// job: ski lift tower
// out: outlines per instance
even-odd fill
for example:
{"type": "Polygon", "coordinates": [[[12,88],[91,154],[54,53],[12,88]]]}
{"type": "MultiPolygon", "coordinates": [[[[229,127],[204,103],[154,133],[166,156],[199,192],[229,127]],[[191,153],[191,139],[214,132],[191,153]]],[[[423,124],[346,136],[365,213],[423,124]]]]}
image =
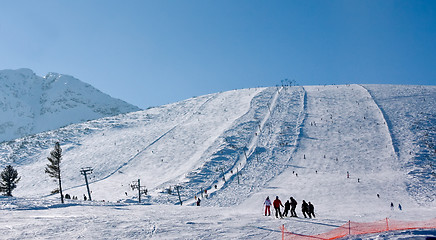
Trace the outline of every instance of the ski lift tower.
{"type": "Polygon", "coordinates": [[[140,204],[141,202],[141,196],[142,194],[147,195],[147,190],[145,186],[141,186],[140,179],[138,179],[137,182],[135,181],[130,184],[130,185],[132,189],[133,190],[137,189],[138,191],[138,200],[140,204]]]}
{"type": "Polygon", "coordinates": [[[84,175],[88,193],[89,201],[92,201],[91,196],[91,195],[88,182],[87,175],[88,173],[92,173],[93,171],[94,170],[90,167],[85,167],[87,168],[82,168],[80,171],[81,174],[84,175]]]}

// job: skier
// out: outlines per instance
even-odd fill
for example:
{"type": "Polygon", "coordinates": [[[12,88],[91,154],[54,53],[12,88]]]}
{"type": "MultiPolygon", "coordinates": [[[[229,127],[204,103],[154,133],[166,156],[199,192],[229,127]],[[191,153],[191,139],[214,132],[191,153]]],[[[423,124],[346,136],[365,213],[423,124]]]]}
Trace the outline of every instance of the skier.
{"type": "Polygon", "coordinates": [[[402,207],[400,203],[398,206],[398,207],[400,211],[402,211],[402,207]]]}
{"type": "Polygon", "coordinates": [[[269,197],[270,196],[268,196],[265,201],[264,203],[265,207],[265,216],[267,216],[267,212],[269,217],[271,213],[270,210],[270,206],[272,205],[270,200],[269,197]]]}
{"type": "Polygon", "coordinates": [[[301,210],[302,208],[302,212],[305,218],[307,218],[306,212],[307,214],[308,212],[308,205],[304,199],[303,201],[302,206],[301,210]]]}
{"type": "Polygon", "coordinates": [[[288,215],[288,213],[290,209],[290,203],[288,199],[284,205],[284,209],[283,216],[287,217],[288,215]]]}
{"type": "Polygon", "coordinates": [[[280,210],[280,206],[284,207],[280,200],[279,201],[279,197],[277,195],[276,198],[273,203],[274,209],[275,207],[275,214],[277,219],[279,214],[280,218],[282,218],[282,215],[280,210]]]}
{"type": "Polygon", "coordinates": [[[199,197],[196,203],[198,207],[199,206],[200,206],[201,199],[199,197]]]}
{"type": "Polygon", "coordinates": [[[394,205],[392,201],[390,205],[391,206],[391,210],[394,210],[394,205]]]}
{"type": "Polygon", "coordinates": [[[297,201],[292,197],[290,198],[291,202],[291,217],[298,217],[295,210],[297,205],[297,201]]]}
{"type": "Polygon", "coordinates": [[[311,219],[313,215],[313,218],[315,218],[314,209],[314,207],[311,202],[308,202],[308,214],[311,219]]]}

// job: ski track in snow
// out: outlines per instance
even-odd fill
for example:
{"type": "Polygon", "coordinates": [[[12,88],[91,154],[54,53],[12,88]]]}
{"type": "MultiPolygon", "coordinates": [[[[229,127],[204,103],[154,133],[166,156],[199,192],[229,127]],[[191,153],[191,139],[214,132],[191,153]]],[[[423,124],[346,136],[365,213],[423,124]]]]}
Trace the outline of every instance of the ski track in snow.
{"type": "Polygon", "coordinates": [[[388,118],[388,125],[390,129],[401,167],[402,172],[407,174],[406,179],[407,189],[410,195],[417,201],[425,205],[429,202],[435,202],[436,198],[436,179],[434,175],[435,170],[434,165],[436,134],[435,124],[436,122],[436,87],[432,86],[408,86],[386,85],[364,85],[375,99],[377,103],[388,118]]]}
{"type": "MultiPolygon", "coordinates": [[[[254,133],[247,147],[242,150],[243,152],[239,154],[238,159],[235,163],[233,167],[225,173],[224,172],[223,179],[230,179],[235,178],[236,174],[243,170],[247,162],[247,160],[253,153],[257,144],[259,137],[263,130],[264,126],[267,121],[271,116],[271,110],[276,106],[276,102],[280,92],[284,88],[279,88],[274,94],[269,105],[268,110],[264,117],[258,126],[258,129],[254,133]]],[[[219,180],[212,185],[204,189],[209,193],[206,193],[212,195],[221,190],[227,182],[223,180],[219,180]]],[[[192,205],[196,202],[195,197],[184,201],[187,203],[185,204],[192,205]]],[[[198,193],[197,195],[202,195],[202,193],[198,193]]]]}
{"type": "MultiPolygon", "coordinates": [[[[215,206],[229,206],[239,203],[267,184],[268,181],[284,170],[289,163],[290,158],[298,145],[300,133],[301,125],[304,121],[305,97],[304,89],[294,87],[283,89],[273,97],[274,103],[279,100],[281,104],[270,104],[264,119],[261,130],[253,134],[257,138],[248,145],[253,147],[246,159],[244,154],[239,155],[239,159],[243,159],[244,165],[240,172],[239,180],[243,184],[238,184],[238,176],[233,175],[225,185],[225,189],[221,191],[209,201],[205,204],[215,206]],[[263,150],[255,153],[255,149],[271,149],[264,152],[263,150]],[[239,196],[245,196],[243,199],[239,196]],[[267,129],[264,125],[268,125],[267,129]]],[[[232,173],[237,173],[234,169],[232,173]]]]}
{"type": "Polygon", "coordinates": [[[393,137],[391,124],[392,124],[389,120],[388,116],[387,115],[379,105],[371,94],[368,89],[361,85],[358,86],[362,87],[365,90],[374,102],[375,106],[376,104],[383,118],[384,122],[385,125],[387,126],[389,134],[391,141],[390,145],[393,147],[393,151],[394,151],[397,157],[396,161],[397,160],[398,162],[399,155],[398,148],[394,143],[394,139],[393,137]]]}

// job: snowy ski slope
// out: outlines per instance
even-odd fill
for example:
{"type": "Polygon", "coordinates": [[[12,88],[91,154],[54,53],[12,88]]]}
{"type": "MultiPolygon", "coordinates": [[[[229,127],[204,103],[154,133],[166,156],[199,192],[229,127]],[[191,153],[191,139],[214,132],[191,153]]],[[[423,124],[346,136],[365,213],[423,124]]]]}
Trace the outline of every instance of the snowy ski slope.
{"type": "MultiPolygon", "coordinates": [[[[16,199],[0,198],[0,209],[5,212],[0,221],[10,224],[2,228],[10,238],[57,238],[60,230],[74,238],[98,239],[113,238],[202,239],[242,238],[277,239],[281,237],[278,227],[283,224],[288,230],[303,234],[314,234],[329,230],[348,221],[376,221],[387,217],[414,221],[436,217],[435,137],[436,109],[436,86],[358,85],[333,86],[275,87],[237,90],[207,95],[172,104],[146,110],[87,122],[0,144],[1,165],[13,164],[23,178],[13,193],[16,199]],[[71,201],[65,206],[58,205],[58,195],[48,195],[57,185],[43,173],[47,158],[56,141],[60,141],[64,156],[62,166],[64,193],[81,197],[87,192],[80,169],[84,167],[93,167],[90,186],[94,202],[71,201]],[[276,219],[263,216],[263,202],[266,196],[279,196],[284,203],[292,195],[299,203],[297,214],[301,217],[300,204],[304,198],[315,205],[317,218],[313,220],[297,218],[276,219]],[[131,204],[137,200],[137,191],[130,188],[130,183],[138,179],[148,188],[148,195],[143,197],[144,205],[131,204]],[[174,190],[175,185],[181,186],[181,197],[185,206],[178,206],[179,202],[174,190]],[[202,207],[194,207],[194,197],[202,198],[202,207]],[[19,230],[24,223],[14,219],[21,219],[32,226],[24,230],[19,230]],[[50,222],[54,227],[44,227],[40,219],[50,222]],[[396,205],[395,211],[389,208],[391,201],[396,205]],[[398,203],[403,206],[402,212],[397,209],[398,203]],[[207,199],[201,190],[208,190],[207,199]],[[93,233],[100,228],[101,234],[93,233]]],[[[391,238],[400,238],[393,234],[391,238]]]]}

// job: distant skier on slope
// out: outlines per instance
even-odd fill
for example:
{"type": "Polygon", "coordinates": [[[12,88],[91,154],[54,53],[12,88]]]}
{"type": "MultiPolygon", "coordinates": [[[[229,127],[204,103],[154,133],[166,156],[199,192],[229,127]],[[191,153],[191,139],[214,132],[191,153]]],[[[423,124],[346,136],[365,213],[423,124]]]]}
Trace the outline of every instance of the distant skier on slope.
{"type": "Polygon", "coordinates": [[[308,214],[311,219],[313,215],[313,218],[315,218],[314,209],[314,207],[311,202],[308,202],[308,214]]]}
{"type": "Polygon", "coordinates": [[[200,207],[201,200],[202,199],[198,198],[196,203],[198,207],[199,205],[200,207]]]}
{"type": "Polygon", "coordinates": [[[287,217],[288,215],[288,213],[290,209],[290,203],[288,199],[284,205],[284,209],[283,216],[287,217]]]}
{"type": "Polygon", "coordinates": [[[270,208],[270,207],[272,204],[269,198],[269,196],[268,196],[265,201],[264,203],[265,207],[265,216],[267,216],[267,212],[269,217],[271,215],[270,208]]]}
{"type": "Polygon", "coordinates": [[[302,206],[301,210],[302,208],[302,212],[305,218],[307,218],[307,217],[306,213],[308,213],[308,209],[309,211],[308,206],[308,205],[304,199],[302,205],[302,206]]]}
{"type": "Polygon", "coordinates": [[[295,210],[297,205],[297,201],[292,197],[290,198],[291,202],[291,217],[298,217],[295,210]]]}
{"type": "Polygon", "coordinates": [[[280,218],[282,218],[282,215],[280,210],[280,206],[284,207],[280,200],[279,201],[279,197],[277,195],[276,198],[273,203],[275,210],[275,215],[277,219],[279,214],[280,218]]]}

